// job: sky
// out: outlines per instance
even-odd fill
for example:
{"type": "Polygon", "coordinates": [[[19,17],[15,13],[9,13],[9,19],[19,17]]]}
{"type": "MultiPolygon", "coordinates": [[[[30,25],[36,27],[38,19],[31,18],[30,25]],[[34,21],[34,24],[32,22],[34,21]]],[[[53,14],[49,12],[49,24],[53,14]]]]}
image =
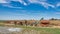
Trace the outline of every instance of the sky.
{"type": "Polygon", "coordinates": [[[40,20],[41,18],[48,19],[55,18],[56,19],[60,19],[60,0],[0,0],[0,20],[29,20],[33,19],[36,20],[40,20]]]}

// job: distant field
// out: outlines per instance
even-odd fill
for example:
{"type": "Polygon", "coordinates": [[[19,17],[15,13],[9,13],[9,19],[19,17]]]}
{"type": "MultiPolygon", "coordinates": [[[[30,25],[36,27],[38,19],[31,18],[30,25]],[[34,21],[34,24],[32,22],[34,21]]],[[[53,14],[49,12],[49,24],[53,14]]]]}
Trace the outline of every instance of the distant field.
{"type": "MultiPolygon", "coordinates": [[[[14,33],[14,32],[8,34],[60,34],[60,28],[55,27],[57,28],[52,27],[54,28],[41,27],[38,27],[26,26],[14,25],[12,26],[7,26],[9,27],[13,27],[24,28],[24,30],[23,31],[18,33],[14,33]]],[[[58,26],[56,25],[60,25],[60,20],[55,21],[55,20],[51,21],[50,20],[51,25],[58,26]]],[[[1,22],[0,21],[0,26],[6,25],[4,24],[6,23],[1,22]]],[[[6,26],[4,26],[4,27],[5,27],[6,26]]]]}
{"type": "Polygon", "coordinates": [[[60,20],[50,20],[50,24],[53,25],[60,26],[60,20]]]}

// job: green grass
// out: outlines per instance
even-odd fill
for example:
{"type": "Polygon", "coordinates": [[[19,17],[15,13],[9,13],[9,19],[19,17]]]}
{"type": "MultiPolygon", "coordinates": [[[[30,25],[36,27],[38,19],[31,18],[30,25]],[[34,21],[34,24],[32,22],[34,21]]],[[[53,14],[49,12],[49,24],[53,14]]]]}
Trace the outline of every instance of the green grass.
{"type": "Polygon", "coordinates": [[[31,30],[40,31],[41,33],[42,34],[60,34],[60,29],[58,28],[43,28],[31,27],[27,27],[21,26],[27,30],[31,30]]]}
{"type": "Polygon", "coordinates": [[[24,28],[26,30],[31,30],[29,31],[33,30],[41,33],[42,34],[60,34],[60,28],[46,28],[40,27],[42,28],[38,27],[40,28],[36,27],[29,26],[31,27],[27,26],[17,26],[15,27],[24,28]]]}
{"type": "MultiPolygon", "coordinates": [[[[14,25],[10,27],[18,27],[18,28],[24,28],[25,29],[23,33],[25,32],[31,32],[31,30],[37,31],[33,33],[39,32],[40,34],[60,34],[60,28],[43,28],[43,27],[40,27],[38,28],[38,27],[32,27],[32,26],[20,26],[20,25],[14,25]]],[[[2,23],[2,26],[3,26],[3,23],[2,23]]],[[[1,24],[1,23],[0,23],[1,24]]],[[[1,25],[0,25],[1,26],[1,25]]]]}

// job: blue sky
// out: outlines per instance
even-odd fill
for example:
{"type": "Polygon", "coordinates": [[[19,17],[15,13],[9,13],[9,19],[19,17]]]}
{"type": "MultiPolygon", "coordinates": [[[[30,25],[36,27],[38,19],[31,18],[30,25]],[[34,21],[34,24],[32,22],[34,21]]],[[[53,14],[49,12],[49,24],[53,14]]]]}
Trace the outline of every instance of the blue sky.
{"type": "Polygon", "coordinates": [[[28,20],[32,19],[39,20],[43,17],[45,19],[55,18],[60,19],[60,0],[0,0],[0,20],[26,20],[24,19],[28,20]]]}

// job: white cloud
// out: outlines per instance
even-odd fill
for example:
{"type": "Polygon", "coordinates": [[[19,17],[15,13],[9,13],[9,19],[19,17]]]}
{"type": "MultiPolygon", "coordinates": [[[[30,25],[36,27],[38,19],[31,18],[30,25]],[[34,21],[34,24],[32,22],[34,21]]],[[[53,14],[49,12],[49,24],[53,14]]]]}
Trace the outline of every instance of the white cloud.
{"type": "Polygon", "coordinates": [[[13,1],[20,1],[18,2],[23,3],[23,1],[21,0],[10,0],[13,1]]]}
{"type": "Polygon", "coordinates": [[[56,12],[55,14],[60,14],[60,12],[56,12]]]}
{"type": "Polygon", "coordinates": [[[29,2],[34,3],[44,2],[48,0],[29,0],[29,2]]]}
{"type": "MultiPolygon", "coordinates": [[[[23,9],[21,7],[17,7],[11,6],[10,1],[20,1],[18,2],[23,3],[23,1],[21,0],[0,0],[0,2],[3,6],[11,8],[18,8],[23,9]]],[[[25,2],[24,5],[27,5],[25,2]]]]}
{"type": "Polygon", "coordinates": [[[60,1],[59,4],[58,2],[56,6],[59,7],[60,5],[60,1]]]}
{"type": "Polygon", "coordinates": [[[24,3],[24,5],[27,5],[27,3],[24,3]]]}
{"type": "Polygon", "coordinates": [[[48,9],[50,7],[55,8],[55,6],[46,2],[48,0],[29,0],[31,4],[32,3],[38,3],[42,5],[43,6],[48,9]]]}
{"type": "MultiPolygon", "coordinates": [[[[50,7],[55,8],[55,6],[46,2],[48,0],[29,0],[29,3],[36,3],[40,4],[46,8],[48,9],[50,7]]],[[[9,3],[2,6],[5,6],[13,8],[22,8],[20,7],[14,7],[10,5],[12,4],[8,4],[11,2],[9,1],[18,1],[24,5],[25,5],[25,6],[29,4],[27,2],[26,4],[23,0],[0,0],[0,3],[9,3]]],[[[57,4],[58,7],[60,4],[57,4]]]]}
{"type": "Polygon", "coordinates": [[[44,2],[39,2],[40,4],[44,6],[44,7],[48,9],[50,7],[55,8],[55,6],[51,4],[44,2]]]}
{"type": "Polygon", "coordinates": [[[11,8],[18,8],[22,9],[22,7],[16,7],[10,5],[10,4],[7,4],[3,5],[3,6],[11,8]]]}
{"type": "Polygon", "coordinates": [[[35,3],[39,1],[36,0],[29,0],[30,3],[35,3]]]}
{"type": "Polygon", "coordinates": [[[28,4],[26,3],[22,0],[11,0],[14,1],[18,1],[23,4],[26,5],[28,4]]]}
{"type": "Polygon", "coordinates": [[[0,3],[8,3],[4,0],[0,0],[0,3]]]}

